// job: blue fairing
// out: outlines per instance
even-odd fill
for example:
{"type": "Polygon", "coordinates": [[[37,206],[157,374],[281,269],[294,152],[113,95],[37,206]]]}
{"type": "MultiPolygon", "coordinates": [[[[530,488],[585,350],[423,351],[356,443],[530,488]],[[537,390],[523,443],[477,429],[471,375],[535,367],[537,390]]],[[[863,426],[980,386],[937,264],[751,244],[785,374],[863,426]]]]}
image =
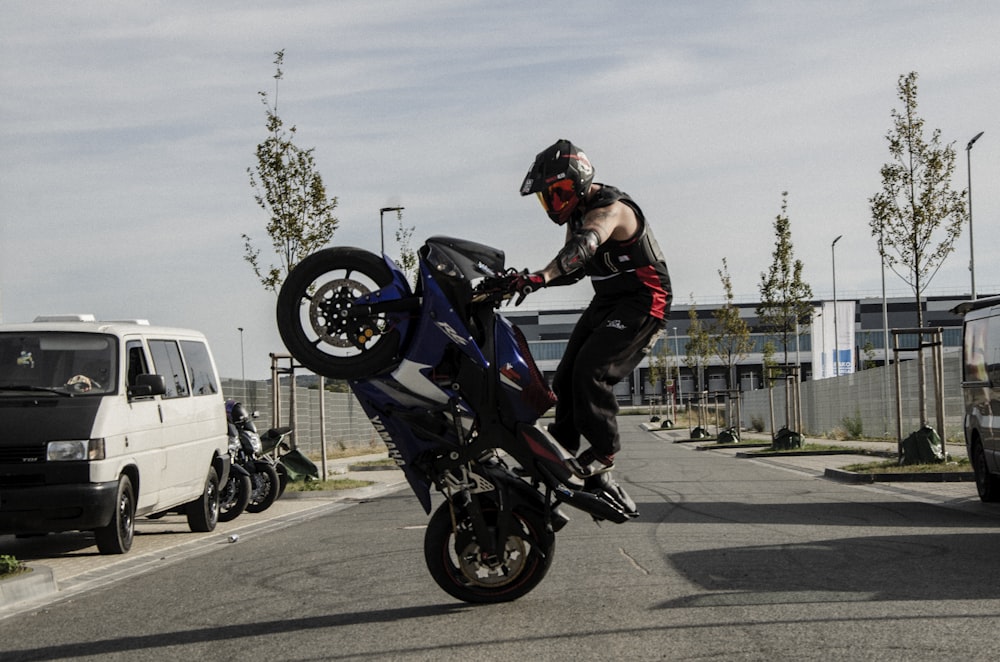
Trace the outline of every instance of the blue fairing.
{"type": "MultiPolygon", "coordinates": [[[[460,409],[472,420],[472,414],[450,382],[440,383],[432,379],[434,368],[442,362],[447,347],[454,345],[476,363],[485,367],[488,363],[432,274],[421,264],[421,272],[424,288],[420,313],[411,321],[415,326],[408,331],[414,335],[406,340],[404,356],[390,373],[351,382],[351,387],[392,457],[402,469],[415,493],[426,511],[431,512],[430,485],[422,474],[412,468],[413,461],[423,453],[440,447],[440,440],[432,442],[419,438],[405,419],[405,411],[444,410],[454,398],[458,400],[460,409]]],[[[457,438],[452,438],[452,443],[458,444],[457,438]]]]}

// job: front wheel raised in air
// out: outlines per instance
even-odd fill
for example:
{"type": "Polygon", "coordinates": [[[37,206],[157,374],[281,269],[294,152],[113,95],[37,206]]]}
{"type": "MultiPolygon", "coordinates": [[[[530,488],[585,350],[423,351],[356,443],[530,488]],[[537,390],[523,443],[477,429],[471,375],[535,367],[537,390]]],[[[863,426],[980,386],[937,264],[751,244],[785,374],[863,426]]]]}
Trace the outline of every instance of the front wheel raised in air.
{"type": "MultiPolygon", "coordinates": [[[[425,560],[429,571],[437,584],[446,592],[457,599],[472,603],[494,603],[512,601],[525,595],[541,582],[550,567],[554,551],[554,538],[545,532],[545,524],[540,516],[515,512],[512,518],[515,528],[495,556],[485,555],[475,538],[471,521],[463,514],[456,512],[457,531],[453,530],[452,519],[449,505],[446,501],[432,514],[424,539],[425,560]]],[[[484,516],[492,533],[495,529],[498,513],[495,509],[484,508],[484,516]]]]}
{"type": "Polygon", "coordinates": [[[286,348],[305,367],[318,374],[337,379],[354,379],[373,374],[390,366],[398,350],[401,335],[385,314],[357,314],[352,310],[360,299],[389,285],[393,279],[392,273],[384,261],[368,251],[350,247],[333,247],[311,254],[292,269],[282,286],[277,301],[277,326],[286,348]]]}

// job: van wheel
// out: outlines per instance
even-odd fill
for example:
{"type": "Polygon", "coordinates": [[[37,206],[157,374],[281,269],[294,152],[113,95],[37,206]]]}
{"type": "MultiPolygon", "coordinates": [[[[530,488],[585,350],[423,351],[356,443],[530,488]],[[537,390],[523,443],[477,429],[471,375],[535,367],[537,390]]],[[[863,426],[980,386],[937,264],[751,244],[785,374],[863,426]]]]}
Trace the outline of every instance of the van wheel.
{"type": "Polygon", "coordinates": [[[203,491],[199,498],[187,504],[186,511],[189,528],[194,532],[210,532],[214,530],[218,521],[220,497],[218,476],[214,468],[210,467],[203,491]]]}
{"type": "Polygon", "coordinates": [[[122,554],[129,551],[133,542],[136,504],[131,481],[127,475],[122,475],[119,479],[116,495],[115,510],[110,522],[105,526],[94,531],[98,549],[101,554],[122,554]]]}
{"type": "Polygon", "coordinates": [[[1000,477],[990,473],[986,461],[984,449],[980,440],[977,438],[973,441],[971,459],[974,472],[978,494],[982,502],[995,502],[1000,501],[1000,477]]]}

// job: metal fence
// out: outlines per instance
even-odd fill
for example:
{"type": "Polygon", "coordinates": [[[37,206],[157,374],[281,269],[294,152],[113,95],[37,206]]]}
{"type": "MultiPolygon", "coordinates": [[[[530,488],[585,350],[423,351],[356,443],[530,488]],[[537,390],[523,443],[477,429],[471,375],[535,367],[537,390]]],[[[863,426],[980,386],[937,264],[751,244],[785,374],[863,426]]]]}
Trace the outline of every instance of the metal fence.
{"type": "MultiPolygon", "coordinates": [[[[896,438],[896,398],[895,365],[870,369],[844,376],[803,382],[801,387],[803,434],[818,435],[859,426],[865,436],[896,438]]],[[[943,356],[945,431],[937,430],[943,438],[961,438],[964,406],[961,384],[960,356],[953,354],[943,356]]],[[[902,403],[902,433],[904,437],[920,427],[918,402],[918,361],[912,360],[899,363],[902,403]]],[[[763,422],[765,429],[770,426],[769,391],[762,389],[742,393],[742,426],[753,427],[753,422],[763,422]]],[[[928,424],[936,428],[937,405],[935,395],[933,366],[929,356],[925,366],[928,424]]],[[[786,387],[783,382],[774,387],[773,397],[776,427],[785,426],[786,387]]]]}
{"type": "MultiPolygon", "coordinates": [[[[272,381],[244,381],[236,379],[222,379],[222,390],[226,398],[235,398],[252,411],[258,412],[256,426],[261,433],[274,426],[276,420],[283,426],[294,426],[293,441],[301,452],[318,456],[321,451],[320,418],[320,392],[318,388],[295,387],[295,410],[294,425],[290,413],[290,403],[292,399],[289,379],[281,380],[279,417],[274,416],[272,381]]],[[[325,391],[323,395],[326,442],[328,452],[346,449],[370,449],[374,452],[384,451],[384,445],[352,393],[337,393],[325,391]]]]}

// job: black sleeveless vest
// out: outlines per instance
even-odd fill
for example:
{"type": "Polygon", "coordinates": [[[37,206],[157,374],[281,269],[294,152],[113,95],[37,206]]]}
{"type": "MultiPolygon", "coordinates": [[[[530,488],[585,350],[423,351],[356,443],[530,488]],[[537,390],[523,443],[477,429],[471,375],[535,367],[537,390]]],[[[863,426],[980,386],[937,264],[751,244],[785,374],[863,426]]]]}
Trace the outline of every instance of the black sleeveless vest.
{"type": "Polygon", "coordinates": [[[597,300],[631,298],[646,308],[649,315],[661,319],[667,319],[672,298],[670,279],[665,259],[640,208],[628,195],[614,187],[601,184],[599,189],[577,209],[571,221],[571,231],[575,233],[582,227],[583,217],[590,211],[621,201],[632,209],[638,221],[639,228],[634,236],[624,241],[609,239],[599,246],[593,257],[584,265],[584,273],[591,278],[597,300]]]}

